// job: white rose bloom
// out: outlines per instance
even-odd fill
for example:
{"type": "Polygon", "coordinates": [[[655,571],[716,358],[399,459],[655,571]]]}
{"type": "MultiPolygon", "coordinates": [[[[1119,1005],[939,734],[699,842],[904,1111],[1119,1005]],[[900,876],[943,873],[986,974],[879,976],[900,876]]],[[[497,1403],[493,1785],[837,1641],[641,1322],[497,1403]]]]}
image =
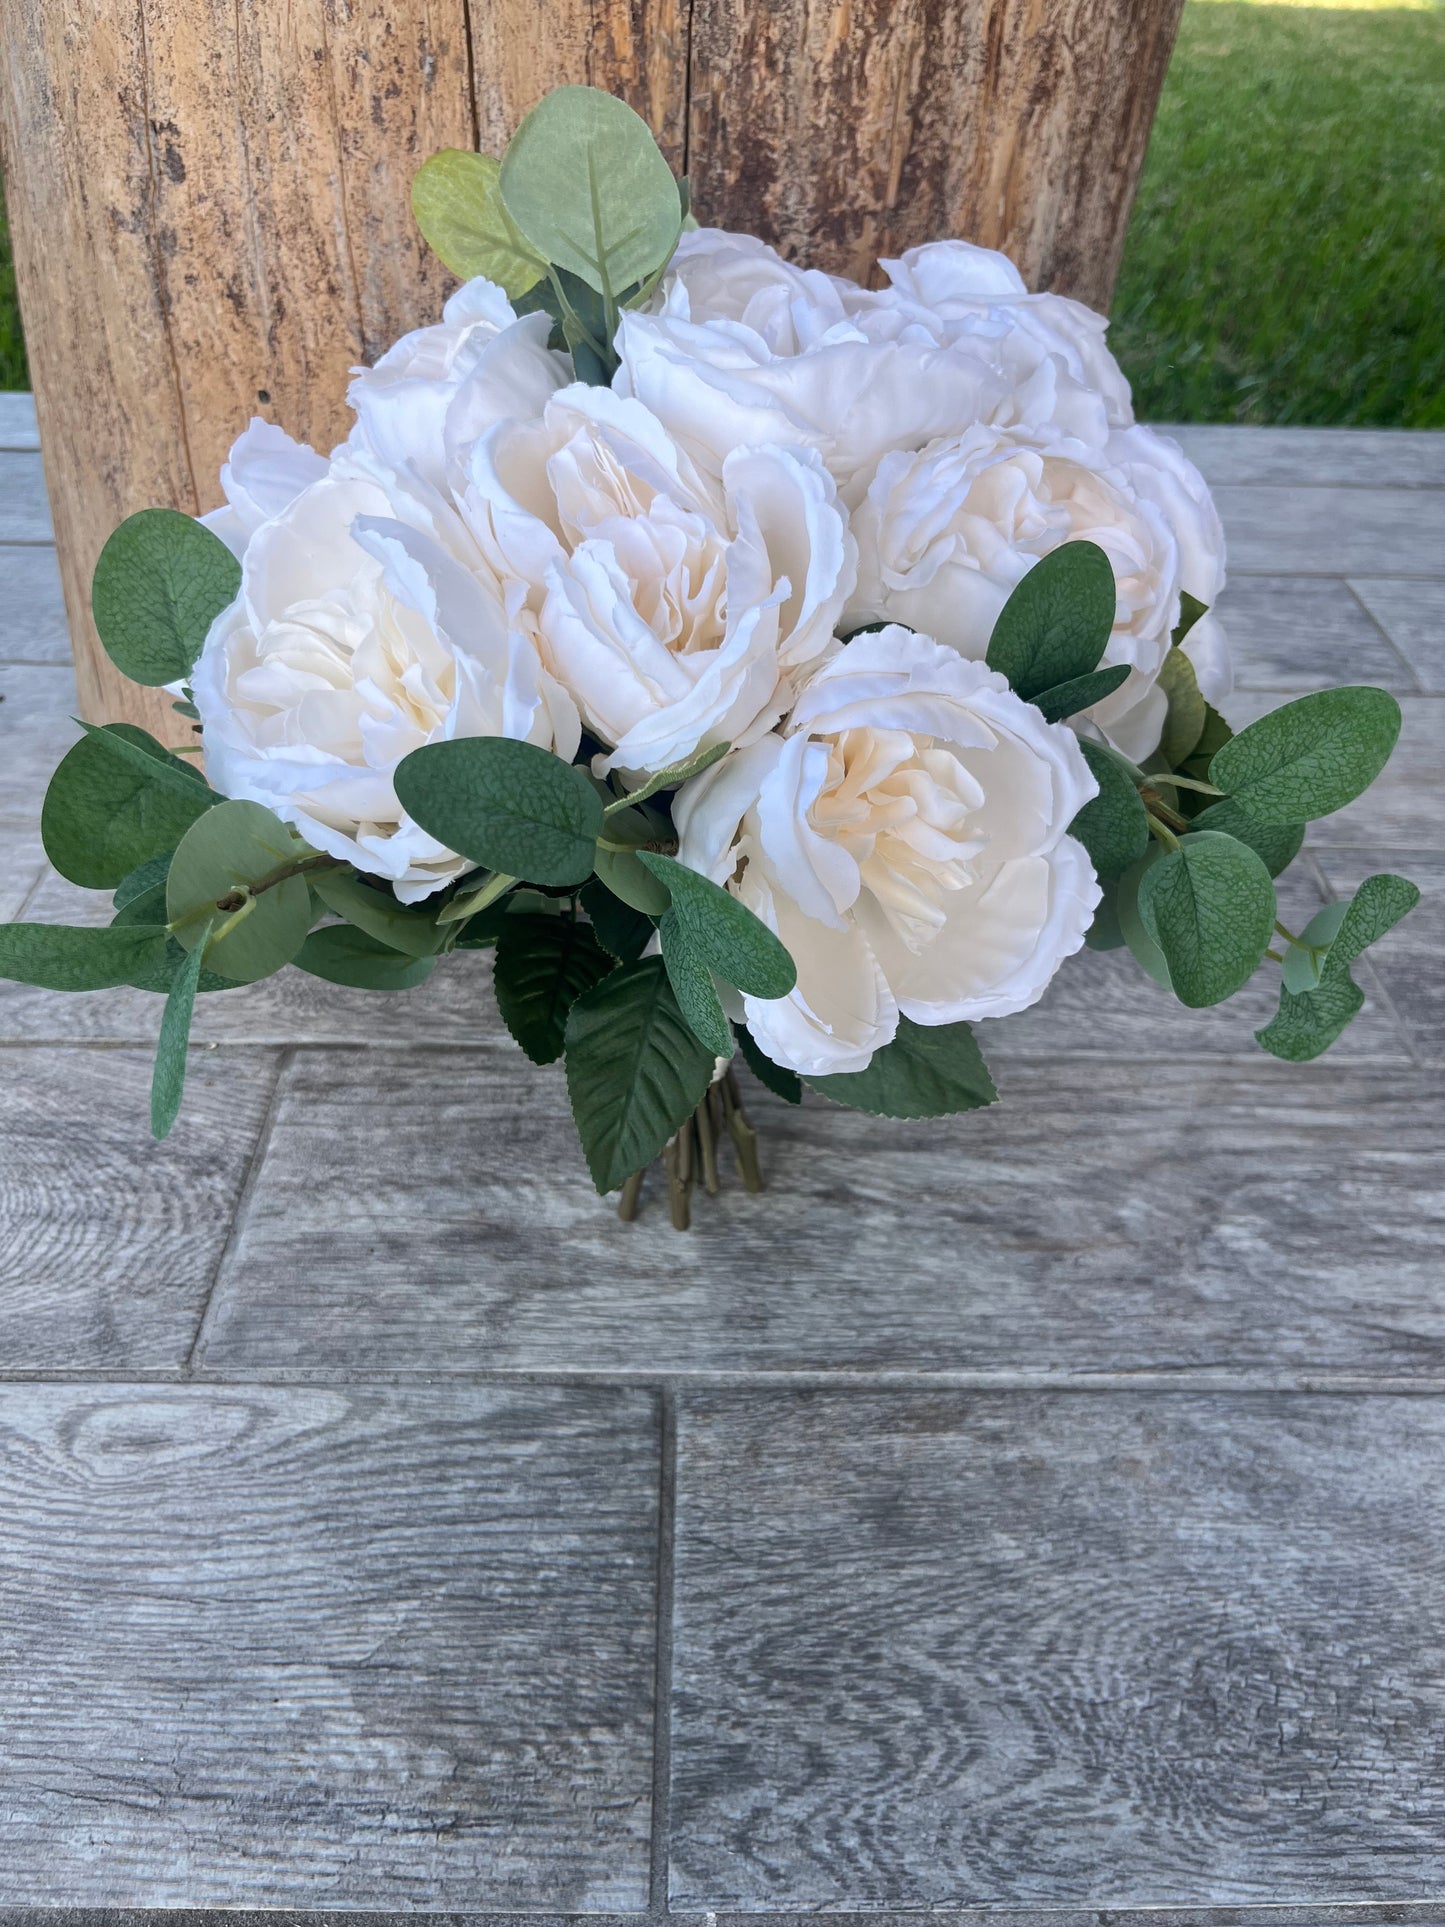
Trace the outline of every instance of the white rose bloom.
{"type": "Polygon", "coordinates": [[[278,427],[255,416],[234,443],[219,475],[226,505],[199,518],[239,559],[257,528],[283,511],[301,491],[327,474],[328,462],[310,447],[297,442],[278,427]]]}
{"type": "Polygon", "coordinates": [[[1146,756],[1157,744],[1163,719],[1163,695],[1153,689],[1179,614],[1180,544],[1156,494],[1138,487],[1134,472],[1078,441],[980,425],[956,437],[938,440],[919,452],[886,455],[853,522],[860,549],[859,585],[846,619],[848,627],[879,619],[902,623],[944,640],[970,659],[983,660],[995,623],[1012,590],[1037,560],[1068,540],[1087,539],[1102,547],[1114,569],[1117,599],[1115,625],[1102,661],[1129,664],[1133,672],[1123,687],[1086,714],[1125,755],[1146,756]]]}
{"type": "Polygon", "coordinates": [[[854,283],[816,270],[806,270],[784,260],[774,249],[753,236],[716,229],[701,229],[683,235],[668,270],[659,307],[669,315],[698,322],[731,321],[760,337],[773,355],[786,356],[804,352],[835,331],[848,339],[861,331],[852,316],[866,311],[870,297],[854,283]]]}
{"type": "Polygon", "coordinates": [[[386,491],[362,478],[335,474],[307,488],[251,538],[244,557],[241,595],[213,624],[192,681],[204,729],[208,776],[224,795],[258,801],[289,822],[315,847],[390,881],[402,902],[418,901],[473,866],[431,838],[400,809],[391,778],[400,758],[426,743],[473,735],[505,735],[573,757],[580,733],[575,707],[543,670],[529,642],[510,632],[499,590],[423,534],[392,518],[386,491]]]}
{"type": "Polygon", "coordinates": [[[797,683],[836,646],[834,631],[854,583],[856,548],[822,462],[807,449],[758,446],[730,451],[715,478],[697,469],[644,406],[602,387],[577,384],[553,396],[537,422],[503,422],[476,446],[467,509],[479,541],[508,587],[510,611],[534,634],[543,662],[576,699],[588,728],[613,751],[600,768],[653,772],[717,742],[746,743],[771,728],[790,705],[797,683]]]}
{"type": "Polygon", "coordinates": [[[778,934],[797,963],[798,985],[786,1000],[743,999],[747,1024],[769,1057],[807,1076],[857,1071],[895,1035],[900,1013],[925,1026],[1002,1016],[1037,1002],[1062,960],[1079,949],[1101,895],[1091,866],[1067,827],[1097,789],[1074,736],[1013,695],[1001,677],[925,636],[892,627],[856,638],[818,672],[799,698],[786,729],[730,756],[682,788],[675,807],[682,862],[728,887],[778,934]]]}

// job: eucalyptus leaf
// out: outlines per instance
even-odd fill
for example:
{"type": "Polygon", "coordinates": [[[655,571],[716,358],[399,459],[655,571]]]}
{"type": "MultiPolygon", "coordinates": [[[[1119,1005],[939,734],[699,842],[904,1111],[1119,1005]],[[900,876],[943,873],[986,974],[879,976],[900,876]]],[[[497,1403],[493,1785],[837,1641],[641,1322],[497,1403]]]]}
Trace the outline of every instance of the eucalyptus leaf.
{"type": "Polygon", "coordinates": [[[512,1036],[534,1063],[549,1064],[563,1053],[568,1013],[578,997],[598,983],[614,968],[614,960],[601,947],[588,924],[574,918],[516,914],[505,919],[497,937],[494,985],[499,1011],[512,1036]]]}
{"type": "Polygon", "coordinates": [[[509,215],[539,255],[576,275],[615,301],[630,284],[644,281],[668,260],[680,235],[682,216],[677,184],[646,123],[622,101],[591,87],[568,86],[554,89],[524,118],[509,144],[501,166],[501,193],[509,215]]]}
{"type": "Polygon", "coordinates": [[[1331,905],[1314,918],[1303,934],[1310,942],[1329,941],[1324,956],[1316,961],[1317,982],[1302,983],[1303,967],[1286,964],[1279,1009],[1270,1024],[1255,1033],[1258,1043],[1271,1054],[1292,1062],[1312,1061],[1330,1047],[1362,1007],[1365,999],[1350,974],[1350,967],[1360,954],[1394,927],[1419,902],[1419,889],[1408,880],[1388,872],[1366,878],[1347,906],[1331,905]]]}
{"type": "Polygon", "coordinates": [[[1116,917],[1123,940],[1141,969],[1164,990],[1172,991],[1169,967],[1162,951],[1142,921],[1138,905],[1139,892],[1145,876],[1166,854],[1160,845],[1153,843],[1144,856],[1119,879],[1115,900],[1116,917]]]}
{"type": "Polygon", "coordinates": [[[447,934],[438,927],[438,919],[431,909],[401,905],[389,889],[373,886],[348,870],[318,871],[310,879],[313,890],[325,907],[390,949],[416,959],[432,957],[438,952],[447,934]]]}
{"type": "Polygon", "coordinates": [[[566,1026],[566,1074],[571,1106],[591,1174],[599,1194],[615,1188],[655,1158],[705,1095],[714,1073],[714,1055],[694,1036],[679,1008],[660,956],[618,967],[573,1003],[566,1026]]]}
{"type": "Polygon", "coordinates": [[[1085,938],[1086,946],[1091,950],[1105,952],[1125,947],[1126,940],[1119,919],[1117,886],[1106,881],[1103,886],[1103,894],[1085,938]]]}
{"type": "Polygon", "coordinates": [[[655,933],[656,926],[652,918],[635,909],[614,895],[597,876],[581,887],[580,900],[592,924],[598,940],[611,956],[623,962],[630,962],[641,956],[655,933]]]}
{"type": "Polygon", "coordinates": [[[1079,747],[1099,786],[1099,794],[1076,815],[1069,832],[1083,844],[1100,878],[1117,878],[1143,857],[1149,846],[1148,816],[1136,785],[1117,757],[1101,746],[1082,738],[1079,747]]]}
{"type": "Polygon", "coordinates": [[[1261,858],[1272,877],[1277,877],[1285,871],[1300,853],[1305,837],[1305,826],[1301,824],[1266,824],[1253,819],[1230,797],[1212,803],[1192,819],[1191,832],[1217,832],[1229,835],[1249,845],[1261,858]]]}
{"type": "Polygon", "coordinates": [[[1318,1057],[1332,1045],[1364,1006],[1364,995],[1352,979],[1347,976],[1323,983],[1302,995],[1282,987],[1279,1009],[1270,1023],[1254,1033],[1257,1041],[1269,1053],[1288,1062],[1308,1062],[1318,1057]]]}
{"type": "Polygon", "coordinates": [[[435,967],[434,956],[412,956],[392,948],[368,932],[349,924],[328,925],[308,935],[293,960],[296,967],[322,980],[349,987],[388,993],[410,989],[425,981],[435,967]]]}
{"type": "Polygon", "coordinates": [[[670,899],[667,889],[642,863],[636,851],[610,851],[598,845],[595,857],[596,876],[613,895],[638,912],[654,919],[659,918],[668,910],[670,899]]]}
{"type": "Polygon", "coordinates": [[[796,966],[783,944],[740,900],[707,878],[667,856],[643,850],[639,860],[667,889],[671,903],[660,925],[666,952],[670,936],[675,947],[685,946],[698,962],[748,995],[770,1000],[787,996],[796,984],[796,966]]]}
{"type": "Polygon", "coordinates": [[[1013,590],[997,620],[986,653],[987,666],[1003,674],[1019,695],[1030,702],[1046,691],[1089,674],[1098,667],[1112,631],[1116,610],[1116,590],[1112,567],[1104,551],[1089,541],[1070,541],[1036,561],[1013,590]]]}
{"type": "Polygon", "coordinates": [[[660,928],[662,953],[668,976],[679,1006],[692,1032],[715,1057],[731,1057],[733,1050],[732,1033],[721,1003],[713,974],[690,940],[685,928],[670,911],[663,919],[660,928]]]}
{"type": "Polygon", "coordinates": [[[593,871],[596,839],[602,826],[602,806],[585,771],[529,744],[502,737],[473,737],[427,745],[402,759],[393,777],[400,804],[431,836],[477,865],[537,884],[570,886],[584,881],[593,871]]]}
{"type": "Polygon", "coordinates": [[[1335,940],[1346,917],[1348,906],[1344,903],[1334,903],[1324,907],[1309,921],[1300,935],[1300,944],[1290,944],[1286,950],[1282,970],[1282,980],[1286,988],[1296,993],[1303,993],[1318,987],[1326,953],[1335,940]]]}
{"type": "Polygon", "coordinates": [[[293,875],[271,884],[273,874],[306,855],[306,846],[270,812],[252,801],[234,800],[217,804],[191,826],[173,856],[167,879],[167,905],[172,933],[186,950],[194,949],[213,923],[206,961],[212,971],[237,983],[250,982],[279,970],[299,952],[312,922],[311,895],[304,875],[293,875]]]}
{"type": "MultiPolygon", "coordinates": [[[[178,974],[185,967],[189,953],[166,932],[165,951],[126,980],[129,987],[163,995],[168,994],[178,974]]],[[[164,928],[167,920],[166,888],[163,880],[125,901],[111,920],[111,927],[147,926],[164,928]]],[[[210,994],[237,988],[235,982],[203,967],[197,981],[198,994],[210,994]]]]}
{"type": "MultiPolygon", "coordinates": [[[[167,849],[143,862],[125,876],[115,890],[112,901],[116,910],[122,910],[132,901],[160,887],[163,901],[165,884],[173,851],[167,849]]],[[[166,921],[163,915],[159,921],[166,921]]]]}
{"type": "Polygon", "coordinates": [[[186,1074],[190,1027],[210,929],[208,924],[194,950],[186,955],[171,984],[164,1009],[154,1065],[151,1094],[151,1131],[157,1141],[168,1136],[180,1109],[186,1074]]]}
{"type": "Polygon", "coordinates": [[[604,814],[608,815],[626,805],[635,806],[652,797],[662,790],[676,788],[721,760],[731,747],[730,743],[722,742],[697,751],[692,755],[649,776],[642,786],[609,806],[604,814]]]}
{"type": "Polygon", "coordinates": [[[99,636],[111,660],[131,681],[158,687],[188,677],[213,621],[238,596],[241,580],[240,564],[223,542],[197,520],[171,509],[146,509],[125,519],[111,535],[97,560],[92,583],[92,611],[99,636]]]}
{"type": "Polygon", "coordinates": [[[1252,975],[1268,948],[1275,921],[1275,888],[1263,861],[1246,844],[1218,832],[1195,832],[1184,839],[1179,849],[1169,852],[1142,877],[1138,893],[1138,912],[1145,929],[1164,955],[1174,995],[1191,1009],[1214,1005],[1234,994],[1252,975]]]}
{"type": "Polygon", "coordinates": [[[1215,754],[1210,765],[1210,781],[1229,795],[1246,815],[1266,824],[1297,825],[1335,812],[1357,798],[1378,777],[1395,745],[1401,725],[1400,704],[1384,690],[1359,685],[1314,692],[1266,714],[1233,737],[1215,754]]]}
{"type": "Polygon", "coordinates": [[[141,729],[123,723],[91,728],[65,755],[51,779],[42,808],[41,833],[47,856],[60,874],[83,887],[115,889],[140,866],[173,850],[193,822],[219,800],[201,779],[141,729]]]}
{"type": "Polygon", "coordinates": [[[1045,690],[1033,699],[1048,723],[1058,723],[1101,702],[1124,684],[1131,672],[1128,664],[1119,664],[1096,670],[1045,690]]]}
{"type": "Polygon", "coordinates": [[[802,1100],[802,1082],[797,1073],[777,1064],[764,1053],[746,1025],[736,1023],[733,1028],[737,1043],[750,1070],[763,1086],[788,1104],[799,1105],[802,1100]]]}
{"type": "Polygon", "coordinates": [[[29,923],[0,924],[0,978],[58,991],[82,991],[130,985],[136,976],[163,966],[168,938],[164,926],[76,927],[29,923]]]}
{"type": "Polygon", "coordinates": [[[526,241],[505,209],[500,188],[501,163],[494,157],[460,149],[443,149],[426,161],[413,178],[411,197],[413,213],[426,242],[450,270],[464,280],[483,275],[516,300],[546,275],[547,263],[526,241]]]}
{"type": "Polygon", "coordinates": [[[807,1077],[809,1085],[837,1103],[882,1116],[914,1119],[948,1115],[990,1105],[998,1095],[968,1023],[925,1028],[902,1016],[894,1040],[875,1052],[868,1066],[860,1072],[807,1077]]]}
{"type": "Polygon", "coordinates": [[[1177,643],[1169,650],[1157,680],[1157,686],[1166,697],[1167,710],[1160,748],[1169,769],[1177,771],[1199,744],[1207,719],[1207,705],[1199,688],[1193,664],[1177,643]]]}

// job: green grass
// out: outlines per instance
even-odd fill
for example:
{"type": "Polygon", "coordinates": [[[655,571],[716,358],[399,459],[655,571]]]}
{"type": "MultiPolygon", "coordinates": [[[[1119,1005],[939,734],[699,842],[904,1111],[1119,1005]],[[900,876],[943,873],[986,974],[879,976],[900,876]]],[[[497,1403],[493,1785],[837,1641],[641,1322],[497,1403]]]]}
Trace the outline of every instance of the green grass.
{"type": "Polygon", "coordinates": [[[22,390],[29,387],[27,364],[16,296],[14,269],[2,198],[0,200],[0,390],[22,390]]]}
{"type": "Polygon", "coordinates": [[[1252,5],[1239,0],[1188,0],[1144,171],[1113,307],[1112,346],[1133,383],[1138,413],[1145,419],[1445,427],[1445,10],[1426,4],[1252,5]]]}

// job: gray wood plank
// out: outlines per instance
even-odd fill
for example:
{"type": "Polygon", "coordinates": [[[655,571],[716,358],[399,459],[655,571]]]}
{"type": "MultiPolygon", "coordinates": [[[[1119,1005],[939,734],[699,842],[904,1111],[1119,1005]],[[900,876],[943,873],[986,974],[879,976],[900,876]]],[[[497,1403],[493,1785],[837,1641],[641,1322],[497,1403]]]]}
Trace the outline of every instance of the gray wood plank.
{"type": "Polygon", "coordinates": [[[169,1368],[183,1363],[196,1332],[275,1083],[275,1054],[192,1052],[181,1123],[164,1144],[149,1137],[150,1052],[0,1049],[0,1371],[169,1368]]]}
{"type": "Polygon", "coordinates": [[[0,542],[47,543],[53,541],[53,528],[39,452],[0,451],[0,542]]]}
{"type": "Polygon", "coordinates": [[[80,732],[73,719],[76,709],[74,679],[69,666],[22,666],[0,663],[0,835],[37,826],[44,792],[58,762],[80,732]]]}
{"type": "Polygon", "coordinates": [[[1296,484],[1273,486],[1219,485],[1212,490],[1225,527],[1231,573],[1253,573],[1275,576],[1294,574],[1445,578],[1445,489],[1327,488],[1296,484]]]}
{"type": "Polygon", "coordinates": [[[16,391],[0,393],[0,450],[38,450],[39,442],[33,395],[27,392],[16,391]]]}
{"type": "Polygon", "coordinates": [[[1180,443],[1211,484],[1293,484],[1388,487],[1445,486],[1445,432],[1394,429],[1254,427],[1232,424],[1161,424],[1161,431],[1180,443]]]}
{"type": "MultiPolygon", "coordinates": [[[[926,1927],[1445,1927],[1445,1916],[1434,1903],[1364,1903],[1339,1906],[1213,1908],[1111,1909],[1103,1922],[1097,1909],[1039,1907],[930,1910],[926,1927]]],[[[0,1927],[277,1927],[273,1912],[257,1910],[37,1908],[0,1906],[0,1927]]],[[[447,1914],[445,1927],[642,1927],[636,1915],[469,1912],[447,1914]]],[[[285,1927],[416,1927],[416,1913],[286,1910],[285,1927]]],[[[646,1917],[678,1927],[753,1927],[757,1914],[672,1912],[646,1917]]],[[[872,1910],[861,1914],[829,1912],[830,1927],[922,1927],[916,1914],[872,1910]]],[[[818,1917],[812,1913],[768,1912],[771,1927],[811,1927],[818,1917]]]]}
{"type": "Polygon", "coordinates": [[[1236,576],[1219,600],[1218,613],[1227,630],[1239,689],[1300,692],[1343,683],[1371,682],[1400,693],[1416,693],[1420,687],[1408,666],[1344,581],[1334,579],[1236,576]]]}
{"type": "MultiPolygon", "coordinates": [[[[26,902],[35,892],[38,882],[47,868],[38,830],[0,832],[0,922],[12,921],[19,917],[26,902]]],[[[0,1037],[4,1034],[4,1023],[0,1021],[0,1037]]]]}
{"type": "Polygon", "coordinates": [[[1445,583],[1417,582],[1362,579],[1350,585],[1414,671],[1422,688],[1433,693],[1445,693],[1445,583]]]}
{"type": "Polygon", "coordinates": [[[1445,1575],[1445,1408],[1439,1400],[1150,1395],[827,1395],[685,1395],[679,1413],[670,1885],[674,1906],[748,1910],[992,1905],[1102,1907],[1445,1899],[1445,1795],[1438,1763],[1445,1708],[1445,1644],[1434,1603],[1445,1575]]]}
{"type": "Polygon", "coordinates": [[[998,1064],[1003,1103],[986,1113],[925,1123],[880,1122],[811,1097],[796,1111],[758,1092],[752,1098],[772,1190],[752,1199],[730,1182],[718,1200],[698,1200],[691,1234],[672,1232],[653,1182],[642,1221],[627,1227],[592,1192],[573,1141],[561,1070],[534,1070],[502,1043],[482,1051],[301,1051],[283,1073],[268,1148],[219,1282],[202,1363],[213,1370],[554,1369],[632,1373],[885,1371],[1027,1375],[1186,1370],[1292,1383],[1316,1373],[1429,1376],[1445,1370],[1445,1298],[1439,1256],[1444,1200],[1440,1077],[1402,1064],[1022,1061],[998,1064]]]}
{"type": "Polygon", "coordinates": [[[1378,949],[1370,951],[1370,964],[1422,1061],[1445,1065],[1445,972],[1440,961],[1445,955],[1445,854],[1437,852],[1367,850],[1322,848],[1316,857],[1327,882],[1336,897],[1347,899],[1367,876],[1385,869],[1411,878],[1422,890],[1421,902],[1378,949]]]}
{"type": "Polygon", "coordinates": [[[0,1756],[0,1885],[8,1899],[96,1905],[635,1908],[645,1903],[649,1828],[658,1448],[653,1399],[643,1392],[441,1388],[410,1391],[30,1385],[0,1390],[0,1666],[7,1742],[0,1756]]]}
{"type": "Polygon", "coordinates": [[[55,550],[48,547],[0,547],[0,662],[70,663],[69,635],[55,550]]]}

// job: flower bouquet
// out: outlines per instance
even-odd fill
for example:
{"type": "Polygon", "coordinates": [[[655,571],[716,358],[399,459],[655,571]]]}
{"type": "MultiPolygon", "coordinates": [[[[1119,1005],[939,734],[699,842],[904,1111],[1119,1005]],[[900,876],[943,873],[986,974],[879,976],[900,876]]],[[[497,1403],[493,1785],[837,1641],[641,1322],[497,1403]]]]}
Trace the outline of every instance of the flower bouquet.
{"type": "Polygon", "coordinates": [[[226,506],[200,519],[146,509],[119,527],[98,559],[92,601],[101,641],[125,675],[172,691],[186,742],[168,747],[125,723],[87,728],[56,771],[43,804],[43,843],[57,871],[115,897],[108,928],[0,928],[0,974],[62,990],[138,985],[164,997],[151,1112],[159,1136],[178,1115],[193,1002],[292,965],[330,982],[390,992],[420,984],[455,951],[492,948],[498,1009],[518,1045],[539,1064],[561,1057],[591,1177],[632,1215],[643,1168],[664,1153],[679,1224],[695,1177],[716,1188],[719,1145],[731,1140],[748,1186],[760,1183],[756,1145],[729,1068],[735,1050],[778,1097],[797,1102],[804,1085],[881,1117],[932,1118],[996,1099],[972,1025],[1031,1006],[1080,946],[1121,947],[1187,1007],[1224,1001],[1269,961],[1281,968],[1279,1013],[1256,1035],[1275,1056],[1303,1061],[1326,1049],[1362,1005],[1350,964],[1417,901],[1414,885],[1383,874],[1294,933],[1277,920],[1274,879],[1299,852],[1306,823],[1351,802],[1384,767],[1401,722],[1392,696],[1364,686],[1307,694],[1234,735],[1217,708],[1230,676],[1214,604],[1224,580],[1221,527],[1201,477],[1174,444],[1136,423],[1100,317],[1061,296],[1029,294],[1004,256],[951,240],[885,262],[878,291],[790,264],[752,237],[699,228],[643,121],[607,94],[564,87],[530,113],[501,159],[447,151],[421,168],[412,195],[423,234],[463,283],[442,315],[354,377],[352,433],[328,458],[253,420],[221,473],[226,506]]]}

